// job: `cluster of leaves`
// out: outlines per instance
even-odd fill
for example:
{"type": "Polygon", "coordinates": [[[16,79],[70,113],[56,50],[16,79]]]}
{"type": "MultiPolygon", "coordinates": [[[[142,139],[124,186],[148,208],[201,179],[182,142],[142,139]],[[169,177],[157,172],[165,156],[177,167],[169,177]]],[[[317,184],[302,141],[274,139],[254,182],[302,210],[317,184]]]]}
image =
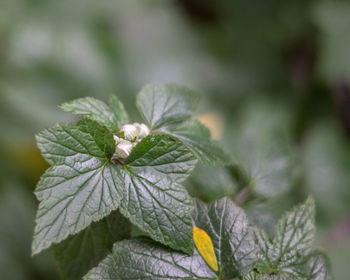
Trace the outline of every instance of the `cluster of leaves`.
{"type": "MultiPolygon", "coordinates": [[[[62,263],[68,263],[61,251],[78,249],[82,251],[89,250],[93,256],[102,254],[91,249],[97,238],[101,244],[106,236],[95,236],[94,232],[103,232],[110,227],[108,219],[112,212],[117,210],[133,224],[157,241],[172,248],[189,254],[193,253],[192,227],[191,214],[193,210],[193,201],[181,184],[193,169],[198,159],[207,164],[223,163],[228,162],[228,158],[215,142],[211,141],[209,131],[197,121],[190,119],[198,103],[197,95],[186,88],[174,85],[161,86],[156,84],[150,84],[143,88],[137,98],[137,105],[142,116],[151,129],[151,134],[136,145],[127,159],[120,165],[110,161],[116,147],[112,135],[118,133],[121,126],[129,122],[128,114],[121,103],[115,96],[111,97],[109,106],[98,100],[91,98],[82,98],[62,105],[61,109],[85,117],[76,124],[58,124],[53,128],[45,130],[37,135],[37,143],[42,155],[51,166],[42,176],[36,188],[35,193],[40,203],[36,218],[36,224],[32,246],[32,253],[36,254],[56,243],[66,240],[69,244],[59,246],[57,255],[62,257],[62,263]],[[78,233],[79,235],[65,240],[70,236],[78,233]]],[[[111,231],[111,242],[121,238],[111,231]]]]}
{"type": "Polygon", "coordinates": [[[302,204],[296,207],[282,217],[277,224],[275,235],[272,241],[264,232],[249,225],[245,212],[226,197],[212,203],[208,206],[202,202],[195,200],[195,210],[192,214],[194,229],[199,228],[206,232],[211,239],[212,243],[203,237],[196,238],[194,230],[194,239],[197,247],[192,255],[177,252],[161,245],[147,238],[120,241],[115,244],[112,253],[95,268],[90,271],[84,278],[88,280],[109,279],[126,279],[124,275],[128,275],[129,279],[235,279],[254,280],[261,279],[271,280],[284,279],[331,280],[328,269],[327,257],[320,251],[313,249],[313,241],[315,228],[314,221],[314,215],[315,209],[313,199],[309,198],[302,204]],[[213,247],[213,251],[209,249],[203,251],[203,247],[213,247]],[[204,242],[208,244],[200,244],[204,242]]]}
{"type": "Polygon", "coordinates": [[[64,278],[75,279],[87,274],[84,279],[301,279],[309,280],[329,279],[326,257],[320,252],[313,249],[314,226],[314,203],[311,198],[281,218],[272,241],[266,233],[251,226],[244,211],[226,197],[208,205],[191,198],[182,184],[192,171],[198,160],[207,165],[230,164],[230,159],[211,137],[209,131],[199,122],[191,118],[198,102],[197,96],[190,90],[182,86],[149,84],[143,88],[137,98],[137,107],[152,132],[135,146],[128,158],[119,162],[111,161],[115,150],[113,135],[119,134],[121,126],[130,122],[128,115],[122,104],[115,96],[111,96],[109,105],[92,98],[83,98],[63,104],[61,109],[83,117],[77,124],[59,124],[38,134],[37,142],[42,155],[51,166],[40,179],[35,193],[40,203],[37,213],[32,252],[36,254],[54,245],[55,255],[64,278]],[[131,239],[133,226],[140,230],[142,237],[131,239]],[[113,246],[112,253],[106,256],[113,246]]]}

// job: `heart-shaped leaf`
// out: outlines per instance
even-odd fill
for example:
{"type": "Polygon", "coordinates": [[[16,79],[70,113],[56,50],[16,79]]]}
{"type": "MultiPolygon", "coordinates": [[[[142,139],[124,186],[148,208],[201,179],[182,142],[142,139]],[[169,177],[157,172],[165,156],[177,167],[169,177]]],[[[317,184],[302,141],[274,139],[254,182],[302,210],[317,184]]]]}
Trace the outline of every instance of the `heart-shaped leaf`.
{"type": "Polygon", "coordinates": [[[124,192],[124,186],[121,168],[110,163],[105,153],[97,143],[95,137],[89,132],[73,125],[62,125],[44,131],[37,136],[38,145],[44,158],[52,165],[41,178],[35,191],[37,197],[40,203],[36,218],[36,224],[32,246],[32,253],[36,254],[47,248],[53,243],[57,243],[65,239],[70,235],[77,233],[88,226],[91,222],[99,220],[118,208],[124,192]]]}
{"type": "Polygon", "coordinates": [[[207,128],[197,121],[187,121],[192,115],[197,106],[198,100],[197,95],[192,91],[187,88],[181,86],[170,84],[163,86],[156,84],[148,84],[142,89],[137,98],[137,105],[142,116],[155,132],[167,134],[181,142],[202,162],[209,165],[213,165],[217,163],[222,164],[230,164],[230,157],[218,146],[216,142],[211,140],[210,132],[207,128]]]}
{"type": "Polygon", "coordinates": [[[145,121],[150,125],[152,129],[156,129],[166,124],[185,120],[191,117],[198,104],[198,96],[192,91],[185,87],[172,84],[168,84],[164,86],[157,84],[148,84],[142,89],[137,98],[137,106],[145,121]]]}
{"type": "Polygon", "coordinates": [[[192,154],[182,145],[166,136],[157,135],[155,136],[149,136],[136,146],[127,160],[125,168],[125,196],[120,207],[120,211],[142,230],[150,234],[152,238],[175,249],[190,253],[193,253],[193,248],[191,224],[191,213],[193,209],[192,199],[184,188],[179,183],[183,181],[189,174],[195,165],[196,161],[192,154]]]}

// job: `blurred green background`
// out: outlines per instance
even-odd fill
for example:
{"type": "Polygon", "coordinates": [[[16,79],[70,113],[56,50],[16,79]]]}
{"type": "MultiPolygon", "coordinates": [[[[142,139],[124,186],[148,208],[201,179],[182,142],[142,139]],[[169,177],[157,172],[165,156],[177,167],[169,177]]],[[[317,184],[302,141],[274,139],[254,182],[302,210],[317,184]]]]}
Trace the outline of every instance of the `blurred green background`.
{"type": "Polygon", "coordinates": [[[237,166],[212,169],[199,165],[186,184],[191,194],[208,201],[227,195],[243,206],[249,214],[251,221],[269,231],[282,212],[304,199],[311,192],[317,201],[317,243],[329,253],[335,278],[339,280],[349,280],[350,236],[350,1],[284,0],[98,0],[0,0],[0,227],[0,278],[6,280],[60,279],[50,250],[35,258],[30,258],[30,246],[37,203],[32,193],[39,178],[47,166],[40,156],[34,141],[35,133],[60,121],[73,121],[73,117],[59,110],[57,105],[78,97],[91,96],[106,100],[111,92],[118,95],[134,118],[139,119],[134,104],[135,96],[144,84],[152,81],[161,83],[174,82],[186,85],[199,91],[202,103],[198,113],[199,118],[211,128],[213,136],[220,140],[233,157],[237,166]]]}

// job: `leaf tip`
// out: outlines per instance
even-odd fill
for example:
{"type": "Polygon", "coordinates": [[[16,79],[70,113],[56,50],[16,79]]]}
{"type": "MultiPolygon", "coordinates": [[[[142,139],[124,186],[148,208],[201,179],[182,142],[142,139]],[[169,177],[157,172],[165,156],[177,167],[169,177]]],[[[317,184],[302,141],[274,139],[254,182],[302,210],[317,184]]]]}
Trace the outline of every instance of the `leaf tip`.
{"type": "Polygon", "coordinates": [[[37,246],[35,240],[35,238],[32,243],[31,250],[31,256],[33,257],[39,254],[42,250],[42,249],[37,246]]]}
{"type": "Polygon", "coordinates": [[[315,201],[314,197],[310,194],[309,194],[305,202],[305,204],[309,204],[311,206],[315,206],[315,201]]]}
{"type": "Polygon", "coordinates": [[[308,195],[307,199],[302,203],[301,203],[299,207],[305,207],[310,214],[313,220],[314,218],[315,220],[315,201],[312,195],[310,195],[312,194],[308,195]]]}
{"type": "Polygon", "coordinates": [[[71,112],[70,107],[70,106],[72,102],[73,101],[68,101],[70,102],[61,103],[63,104],[58,105],[58,109],[59,108],[63,111],[67,112],[71,112]]]}

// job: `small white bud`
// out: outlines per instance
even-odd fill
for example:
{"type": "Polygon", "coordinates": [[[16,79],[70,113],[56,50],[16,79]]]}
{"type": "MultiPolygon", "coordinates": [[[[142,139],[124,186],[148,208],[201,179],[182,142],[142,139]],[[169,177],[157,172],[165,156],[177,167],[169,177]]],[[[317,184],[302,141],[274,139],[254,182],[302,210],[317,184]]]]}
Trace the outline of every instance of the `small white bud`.
{"type": "Polygon", "coordinates": [[[138,130],[139,138],[143,138],[149,135],[150,131],[150,129],[144,124],[137,124],[136,127],[138,130]]]}
{"type": "Polygon", "coordinates": [[[123,132],[124,136],[125,139],[131,141],[135,141],[138,136],[139,133],[137,128],[134,125],[128,124],[125,125],[124,124],[120,130],[120,132],[123,132]]]}
{"type": "Polygon", "coordinates": [[[115,157],[123,159],[127,158],[130,154],[133,147],[133,144],[129,141],[125,140],[121,140],[116,146],[115,152],[114,155],[115,157]]]}
{"type": "Polygon", "coordinates": [[[122,139],[115,135],[113,135],[114,140],[116,145],[118,145],[122,140],[122,139]]]}
{"type": "Polygon", "coordinates": [[[141,141],[138,140],[132,143],[132,148],[133,148],[141,141]]]}

